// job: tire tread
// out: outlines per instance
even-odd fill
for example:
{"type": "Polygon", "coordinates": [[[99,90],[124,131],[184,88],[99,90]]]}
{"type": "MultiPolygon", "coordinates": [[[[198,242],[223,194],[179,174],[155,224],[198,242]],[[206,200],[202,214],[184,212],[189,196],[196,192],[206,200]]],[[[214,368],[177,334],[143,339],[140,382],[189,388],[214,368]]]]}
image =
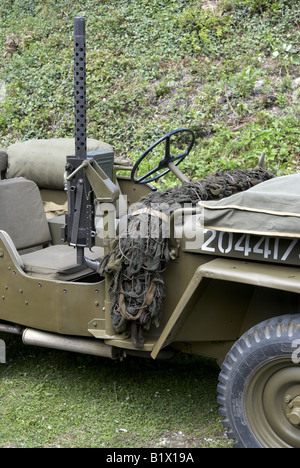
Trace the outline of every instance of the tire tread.
{"type": "MultiPolygon", "coordinates": [[[[293,315],[291,314],[272,318],[256,325],[245,333],[233,346],[227,355],[221,367],[219,378],[219,382],[217,387],[218,395],[217,399],[219,406],[219,411],[222,421],[223,427],[226,429],[228,438],[233,440],[233,448],[245,448],[245,444],[241,441],[231,420],[226,404],[232,379],[232,374],[234,371],[235,363],[243,361],[245,354],[249,355],[254,350],[259,348],[260,343],[274,339],[279,339],[283,336],[287,336],[291,341],[297,332],[299,337],[300,323],[300,315],[293,315]]],[[[260,349],[262,356],[267,357],[262,349],[260,349]]]]}

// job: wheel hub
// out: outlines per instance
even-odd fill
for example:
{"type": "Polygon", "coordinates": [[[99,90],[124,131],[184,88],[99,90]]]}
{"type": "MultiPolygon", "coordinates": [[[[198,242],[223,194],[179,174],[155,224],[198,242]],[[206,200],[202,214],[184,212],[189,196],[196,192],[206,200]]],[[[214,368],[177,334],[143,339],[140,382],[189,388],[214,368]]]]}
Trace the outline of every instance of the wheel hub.
{"type": "MultiPolygon", "coordinates": [[[[300,424],[300,396],[296,396],[295,398],[290,397],[287,407],[286,412],[286,416],[290,423],[299,428],[300,424]]],[[[285,400],[286,402],[288,397],[286,397],[285,400]]]]}
{"type": "Polygon", "coordinates": [[[297,366],[291,366],[289,359],[277,359],[279,360],[267,362],[260,370],[253,379],[248,389],[248,399],[247,414],[249,422],[258,439],[263,447],[289,448],[288,447],[300,448],[300,368],[297,366]]]}

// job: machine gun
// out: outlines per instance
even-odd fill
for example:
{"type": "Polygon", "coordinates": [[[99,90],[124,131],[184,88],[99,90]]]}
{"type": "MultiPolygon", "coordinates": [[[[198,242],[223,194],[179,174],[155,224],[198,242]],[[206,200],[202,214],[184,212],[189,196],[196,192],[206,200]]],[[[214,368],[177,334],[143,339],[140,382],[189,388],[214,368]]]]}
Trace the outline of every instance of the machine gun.
{"type": "Polygon", "coordinates": [[[95,238],[96,232],[94,220],[95,216],[95,202],[115,202],[119,195],[119,190],[95,160],[102,156],[95,152],[87,154],[86,107],[86,52],[85,17],[76,17],[74,21],[74,86],[75,108],[75,155],[67,156],[66,176],[68,199],[68,212],[66,216],[66,224],[62,230],[62,241],[67,241],[69,245],[77,249],[77,263],[82,264],[87,262],[84,255],[84,248],[92,249],[95,244],[95,238]]]}

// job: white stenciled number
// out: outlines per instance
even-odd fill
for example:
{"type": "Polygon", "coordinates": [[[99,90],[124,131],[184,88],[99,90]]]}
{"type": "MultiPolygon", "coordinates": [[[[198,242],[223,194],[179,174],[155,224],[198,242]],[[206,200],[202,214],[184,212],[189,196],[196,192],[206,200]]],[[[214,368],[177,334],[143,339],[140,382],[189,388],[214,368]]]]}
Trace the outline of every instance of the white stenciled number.
{"type": "Polygon", "coordinates": [[[232,249],[233,235],[231,232],[220,232],[218,240],[218,248],[221,253],[226,253],[224,254],[231,252],[232,249]],[[225,240],[223,240],[224,238],[225,236],[225,240]],[[227,242],[226,240],[227,237],[227,242]]]}
{"type": "Polygon", "coordinates": [[[244,253],[244,256],[249,256],[249,252],[250,254],[252,250],[250,247],[250,235],[248,234],[243,234],[238,240],[235,245],[234,250],[236,251],[240,251],[244,253]]]}
{"type": "Polygon", "coordinates": [[[278,260],[278,256],[279,244],[279,238],[275,238],[274,243],[274,247],[273,258],[274,260],[278,260]]]}
{"type": "Polygon", "coordinates": [[[253,253],[260,254],[258,255],[262,255],[267,259],[272,253],[272,252],[269,247],[269,243],[270,239],[269,237],[264,236],[259,239],[259,240],[255,245],[253,248],[253,253]]]}
{"type": "MultiPolygon", "coordinates": [[[[270,244],[270,238],[268,237],[262,236],[255,245],[252,252],[261,255],[262,255],[267,259],[271,254],[272,256],[272,250],[269,248],[270,244]]],[[[282,261],[286,261],[290,254],[299,240],[295,239],[291,240],[291,241],[283,254],[280,259],[282,261]]],[[[279,238],[275,238],[274,241],[273,259],[278,261],[279,255],[279,238]]]]}
{"type": "Polygon", "coordinates": [[[283,261],[285,261],[288,257],[297,243],[298,241],[299,240],[295,239],[293,240],[292,240],[289,246],[286,250],[281,259],[283,261]]]}
{"type": "Polygon", "coordinates": [[[209,247],[209,244],[215,239],[216,235],[216,231],[209,229],[204,229],[204,234],[209,233],[207,232],[211,233],[209,238],[204,242],[201,249],[205,251],[215,252],[215,248],[213,247],[209,247]]]}
{"type": "Polygon", "coordinates": [[[247,258],[252,253],[261,256],[265,259],[270,260],[279,260],[285,262],[292,252],[298,241],[298,239],[292,239],[289,243],[284,252],[280,248],[280,238],[274,238],[267,236],[262,236],[258,238],[249,234],[242,234],[234,243],[234,234],[230,232],[220,232],[210,229],[204,229],[203,233],[209,235],[208,239],[202,244],[202,251],[213,252],[211,253],[219,252],[222,254],[229,254],[233,251],[240,252],[247,258]],[[254,246],[250,248],[251,239],[255,240],[254,246]]]}

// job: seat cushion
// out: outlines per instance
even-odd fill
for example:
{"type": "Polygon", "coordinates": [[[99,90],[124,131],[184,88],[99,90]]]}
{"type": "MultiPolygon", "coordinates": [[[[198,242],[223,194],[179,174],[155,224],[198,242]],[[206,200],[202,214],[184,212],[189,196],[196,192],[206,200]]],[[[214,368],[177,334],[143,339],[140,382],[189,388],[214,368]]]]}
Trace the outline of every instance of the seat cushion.
{"type": "MultiPolygon", "coordinates": [[[[49,279],[64,281],[69,281],[88,275],[92,271],[84,265],[77,265],[77,253],[76,249],[67,245],[55,245],[30,253],[21,256],[24,266],[24,270],[29,276],[40,277],[45,276],[49,279]]],[[[92,260],[98,260],[104,256],[104,249],[100,247],[94,247],[92,253],[89,249],[85,249],[85,256],[92,260]]]]}

